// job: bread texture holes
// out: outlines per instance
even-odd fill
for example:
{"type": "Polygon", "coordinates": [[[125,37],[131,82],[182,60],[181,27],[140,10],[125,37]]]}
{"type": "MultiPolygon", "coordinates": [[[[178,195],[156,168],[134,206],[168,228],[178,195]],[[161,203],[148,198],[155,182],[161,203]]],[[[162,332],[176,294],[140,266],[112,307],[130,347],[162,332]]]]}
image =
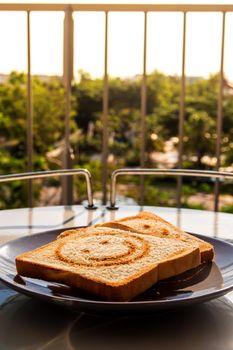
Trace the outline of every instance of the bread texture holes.
{"type": "Polygon", "coordinates": [[[144,228],[146,229],[150,228],[150,225],[146,224],[144,224],[144,228]]]}
{"type": "Polygon", "coordinates": [[[83,249],[81,252],[88,254],[90,253],[90,250],[88,249],[83,249]]]}
{"type": "Polygon", "coordinates": [[[164,228],[163,227],[162,232],[165,236],[166,235],[169,233],[168,229],[164,228]]]}
{"type": "Polygon", "coordinates": [[[109,241],[108,240],[104,240],[100,243],[104,245],[105,245],[109,243],[109,241]]]}

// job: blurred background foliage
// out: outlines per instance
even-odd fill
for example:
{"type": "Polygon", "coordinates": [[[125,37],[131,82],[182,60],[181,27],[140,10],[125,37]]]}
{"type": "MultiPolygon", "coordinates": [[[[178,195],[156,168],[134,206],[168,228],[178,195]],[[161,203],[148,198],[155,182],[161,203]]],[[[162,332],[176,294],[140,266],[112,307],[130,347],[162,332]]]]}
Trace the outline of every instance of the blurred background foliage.
{"type": "MultiPolygon", "coordinates": [[[[70,138],[74,168],[84,167],[90,170],[94,179],[94,188],[96,200],[101,200],[101,182],[102,114],[103,80],[93,79],[88,73],[81,71],[78,80],[74,82],[72,89],[71,133],[70,138]]],[[[175,168],[177,164],[178,128],[180,93],[180,78],[176,76],[168,76],[156,71],[147,76],[146,154],[146,166],[175,168]]],[[[219,86],[218,75],[214,75],[207,78],[187,78],[186,85],[184,137],[184,154],[183,167],[195,169],[214,169],[215,163],[217,100],[219,86]]],[[[34,171],[62,168],[62,155],[64,143],[65,95],[62,79],[58,77],[38,77],[34,76],[32,80],[33,102],[33,130],[34,138],[33,153],[34,171]]],[[[109,154],[108,158],[109,172],[120,167],[139,167],[140,131],[140,112],[141,77],[137,76],[131,79],[109,78],[109,154]]],[[[27,125],[26,86],[26,77],[24,73],[12,72],[0,86],[0,168],[1,174],[25,172],[27,168],[26,145],[27,125]]],[[[222,150],[221,169],[232,171],[233,155],[233,89],[225,80],[224,88],[222,150]]],[[[213,183],[212,179],[203,181],[190,178],[183,181],[182,206],[200,209],[209,209],[212,204],[213,183]]],[[[176,180],[171,178],[147,177],[146,182],[145,204],[172,206],[176,204],[176,180]]],[[[27,206],[27,186],[25,182],[16,182],[9,184],[2,184],[0,188],[0,208],[11,208],[27,206]]],[[[41,181],[34,181],[34,191],[35,205],[59,204],[61,191],[58,178],[41,181]]],[[[139,203],[138,191],[139,179],[135,177],[122,178],[117,190],[122,199],[131,203],[139,203]]],[[[231,184],[225,182],[221,187],[220,209],[228,212],[233,212],[233,190],[231,184]]],[[[75,202],[80,204],[85,198],[85,184],[83,180],[75,179],[75,202]]]]}

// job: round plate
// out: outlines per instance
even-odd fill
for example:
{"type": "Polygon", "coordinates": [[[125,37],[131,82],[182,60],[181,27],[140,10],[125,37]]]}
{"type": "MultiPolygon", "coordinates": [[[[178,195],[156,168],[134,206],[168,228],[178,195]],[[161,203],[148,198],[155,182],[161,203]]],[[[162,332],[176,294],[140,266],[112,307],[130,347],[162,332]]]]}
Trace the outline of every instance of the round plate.
{"type": "Polygon", "coordinates": [[[180,275],[157,283],[151,288],[133,300],[128,302],[112,302],[100,300],[98,298],[85,294],[80,291],[61,284],[34,279],[27,278],[17,275],[15,265],[15,257],[23,252],[31,250],[48,243],[55,239],[64,229],[56,229],[58,230],[48,231],[29,236],[25,236],[16,240],[8,242],[0,247],[0,280],[15,290],[32,297],[36,297],[44,300],[54,302],[71,308],[93,313],[114,312],[121,312],[125,313],[138,312],[145,312],[186,305],[209,300],[225,294],[233,289],[233,245],[217,239],[195,235],[214,245],[215,251],[215,260],[213,263],[203,264],[196,268],[180,275]]]}

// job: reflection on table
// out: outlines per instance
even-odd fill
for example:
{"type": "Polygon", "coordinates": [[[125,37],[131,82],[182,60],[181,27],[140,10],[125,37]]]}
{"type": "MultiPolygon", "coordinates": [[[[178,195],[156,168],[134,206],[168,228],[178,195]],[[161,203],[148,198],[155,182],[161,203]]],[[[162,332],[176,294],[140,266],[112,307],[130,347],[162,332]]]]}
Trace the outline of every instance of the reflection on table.
{"type": "Polygon", "coordinates": [[[30,349],[34,350],[103,349],[172,349],[176,350],[199,349],[213,350],[215,349],[232,350],[233,336],[233,310],[231,301],[228,297],[190,307],[158,313],[151,315],[137,315],[133,317],[123,316],[102,316],[71,312],[58,306],[31,299],[8,290],[2,286],[0,305],[0,341],[1,349],[8,350],[30,349]]]}

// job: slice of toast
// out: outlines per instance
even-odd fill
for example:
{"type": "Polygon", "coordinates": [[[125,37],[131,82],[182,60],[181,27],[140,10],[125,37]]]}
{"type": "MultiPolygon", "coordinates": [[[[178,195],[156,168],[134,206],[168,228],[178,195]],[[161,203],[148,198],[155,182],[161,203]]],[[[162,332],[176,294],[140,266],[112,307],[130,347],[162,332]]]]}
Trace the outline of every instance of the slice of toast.
{"type": "Polygon", "coordinates": [[[16,257],[16,265],[18,273],[23,276],[42,279],[66,284],[75,287],[106,300],[127,301],[133,298],[147,289],[159,280],[173,276],[196,267],[200,264],[200,252],[198,248],[176,239],[166,238],[162,238],[150,235],[145,235],[104,227],[92,227],[85,229],[81,229],[66,236],[34,250],[22,254],[16,257]]]}
{"type": "Polygon", "coordinates": [[[184,242],[187,242],[195,247],[199,247],[201,255],[201,262],[212,262],[214,254],[214,250],[212,245],[185,232],[181,230],[176,227],[155,214],[147,212],[141,212],[136,215],[128,217],[123,218],[119,220],[104,223],[96,226],[107,227],[115,228],[127,231],[131,231],[143,234],[158,236],[159,237],[176,238],[184,242]]]}

